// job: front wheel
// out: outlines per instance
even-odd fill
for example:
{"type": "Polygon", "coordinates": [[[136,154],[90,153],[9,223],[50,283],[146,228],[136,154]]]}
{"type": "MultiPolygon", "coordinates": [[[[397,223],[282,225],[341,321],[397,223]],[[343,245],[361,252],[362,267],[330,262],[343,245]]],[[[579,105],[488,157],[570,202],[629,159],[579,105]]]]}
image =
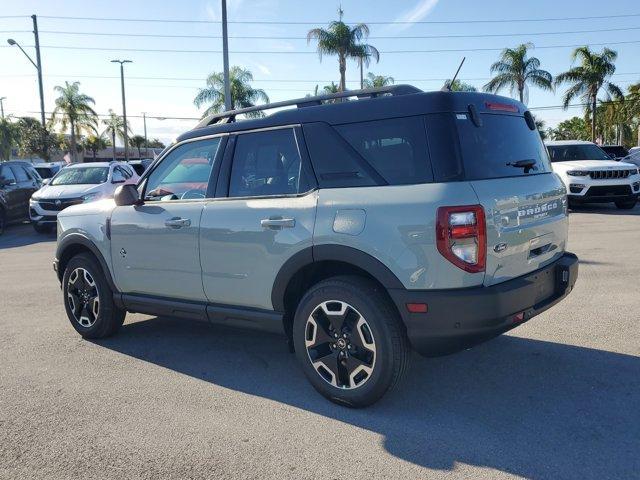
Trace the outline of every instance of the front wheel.
{"type": "Polygon", "coordinates": [[[616,201],[615,204],[618,209],[633,209],[637,203],[637,199],[632,199],[634,200],[624,201],[616,201]]]}
{"type": "Polygon", "coordinates": [[[399,382],[407,368],[410,355],[410,350],[404,327],[395,308],[381,287],[361,277],[344,276],[325,280],[312,287],[301,300],[295,315],[293,333],[296,354],[308,379],[317,391],[333,402],[353,407],[363,407],[374,403],[399,382]]]}
{"type": "Polygon", "coordinates": [[[84,338],[102,338],[114,334],[123,324],[126,312],[116,306],[113,300],[113,293],[100,266],[93,256],[86,253],[75,255],[68,263],[63,274],[63,298],[67,315],[74,329],[84,338]]]}

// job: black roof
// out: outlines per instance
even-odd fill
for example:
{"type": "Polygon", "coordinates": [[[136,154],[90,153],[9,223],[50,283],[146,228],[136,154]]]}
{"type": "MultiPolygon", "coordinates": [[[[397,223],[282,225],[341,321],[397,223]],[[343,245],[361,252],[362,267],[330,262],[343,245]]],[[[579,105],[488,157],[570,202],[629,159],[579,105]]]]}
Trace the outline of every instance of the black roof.
{"type": "Polygon", "coordinates": [[[246,109],[242,109],[212,116],[202,121],[196,128],[179,136],[177,141],[208,135],[277,126],[315,122],[324,122],[330,124],[338,124],[406,116],[450,112],[466,112],[472,104],[481,113],[501,113],[522,115],[528,108],[521,103],[510,98],[479,92],[458,92],[442,91],[424,92],[410,85],[397,85],[381,89],[361,90],[317,97],[309,97],[246,109]],[[275,112],[262,118],[244,120],[235,122],[235,116],[247,111],[266,110],[286,106],[298,106],[275,112]],[[338,101],[333,99],[347,96],[362,98],[355,101],[338,101]],[[211,121],[217,123],[205,125],[211,121]]]}

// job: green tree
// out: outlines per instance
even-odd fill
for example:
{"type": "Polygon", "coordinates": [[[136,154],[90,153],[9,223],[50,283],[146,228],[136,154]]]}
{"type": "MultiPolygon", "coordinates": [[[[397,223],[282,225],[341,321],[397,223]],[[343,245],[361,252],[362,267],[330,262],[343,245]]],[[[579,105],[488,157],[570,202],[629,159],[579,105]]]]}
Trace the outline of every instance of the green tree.
{"type": "Polygon", "coordinates": [[[450,79],[447,79],[445,83],[448,85],[451,91],[470,92],[475,92],[478,90],[472,85],[468,84],[464,82],[459,79],[455,79],[452,84],[450,79]]]}
{"type": "Polygon", "coordinates": [[[165,148],[165,144],[158,139],[156,138],[155,138],[148,141],[148,146],[151,148],[158,148],[163,149],[165,148]]]}
{"type": "MultiPolygon", "coordinates": [[[[113,149],[113,160],[116,160],[116,138],[124,139],[125,126],[123,117],[119,116],[110,108],[108,118],[102,120],[102,124],[106,127],[105,128],[104,134],[108,136],[111,140],[111,144],[113,149]]],[[[127,130],[130,131],[130,130],[127,124],[127,130]]]]}
{"type": "Polygon", "coordinates": [[[62,130],[66,130],[69,126],[70,138],[70,146],[72,161],[77,161],[77,146],[76,137],[80,132],[85,131],[91,132],[95,131],[97,120],[97,115],[90,105],[96,104],[93,98],[79,91],[80,83],[76,81],[72,83],[66,82],[64,86],[55,86],[54,89],[60,95],[55,101],[55,108],[52,115],[52,123],[60,122],[62,130]]]}
{"type": "Polygon", "coordinates": [[[553,140],[589,140],[589,130],[587,121],[583,118],[575,116],[567,120],[560,122],[556,128],[547,129],[547,136],[553,140]]]}
{"type": "Polygon", "coordinates": [[[376,75],[370,71],[364,81],[364,88],[377,88],[392,85],[395,81],[393,77],[389,76],[380,75],[376,75]]]}
{"type": "Polygon", "coordinates": [[[0,161],[9,160],[11,156],[12,149],[18,143],[18,132],[17,125],[9,120],[8,118],[0,118],[0,161]]]}
{"type": "Polygon", "coordinates": [[[52,154],[60,150],[61,142],[60,135],[47,131],[38,120],[32,117],[22,117],[17,121],[18,145],[18,152],[20,156],[27,157],[35,155],[45,160],[49,160],[52,154]]]}
{"type": "Polygon", "coordinates": [[[309,31],[307,35],[307,41],[317,40],[317,51],[321,60],[324,55],[338,55],[340,79],[339,86],[339,91],[346,91],[346,63],[348,58],[362,60],[368,65],[370,57],[379,62],[379,53],[377,49],[371,45],[362,42],[362,40],[367,38],[369,34],[369,29],[368,25],[361,23],[351,27],[342,21],[343,13],[342,9],[338,9],[339,20],[331,22],[326,29],[322,28],[316,28],[309,31]]]}
{"type": "Polygon", "coordinates": [[[129,139],[130,146],[137,149],[139,159],[141,156],[141,148],[146,145],[145,144],[145,137],[140,135],[135,135],[129,139]]]}
{"type": "Polygon", "coordinates": [[[340,91],[340,89],[339,85],[334,82],[330,82],[332,83],[323,87],[323,91],[325,94],[329,94],[336,93],[340,91]]]}
{"type": "Polygon", "coordinates": [[[108,143],[104,137],[100,135],[90,135],[83,140],[83,147],[87,150],[91,151],[93,160],[95,161],[98,151],[102,150],[107,148],[108,143]]]}
{"type": "Polygon", "coordinates": [[[486,92],[496,93],[505,88],[509,88],[511,94],[517,91],[520,102],[526,103],[528,95],[528,85],[530,84],[545,90],[552,90],[553,86],[551,74],[545,70],[540,69],[540,62],[538,58],[534,57],[528,57],[528,50],[534,46],[530,43],[520,45],[515,48],[506,48],[502,52],[499,60],[491,65],[490,70],[491,74],[497,74],[483,87],[486,92]]]}
{"type": "MultiPolygon", "coordinates": [[[[260,102],[269,103],[269,98],[264,90],[254,88],[250,85],[253,80],[253,76],[250,71],[237,66],[233,66],[229,73],[232,109],[244,108],[253,106],[260,102]]],[[[214,72],[207,77],[206,84],[206,88],[200,89],[194,100],[194,104],[199,108],[203,105],[209,105],[202,116],[203,118],[209,115],[223,112],[225,109],[225,100],[224,77],[223,72],[214,72]]],[[[247,113],[247,117],[255,118],[265,116],[262,111],[247,113]]]]}
{"type": "Polygon", "coordinates": [[[592,52],[588,46],[576,48],[572,54],[572,62],[579,62],[579,65],[573,67],[566,72],[559,74],[555,80],[556,85],[566,84],[570,85],[563,97],[563,105],[565,109],[569,106],[570,102],[578,97],[585,103],[585,109],[591,117],[591,140],[596,141],[596,108],[599,92],[603,89],[616,99],[621,99],[624,95],[618,86],[608,81],[615,71],[615,62],[618,53],[605,47],[601,53],[592,52]]]}

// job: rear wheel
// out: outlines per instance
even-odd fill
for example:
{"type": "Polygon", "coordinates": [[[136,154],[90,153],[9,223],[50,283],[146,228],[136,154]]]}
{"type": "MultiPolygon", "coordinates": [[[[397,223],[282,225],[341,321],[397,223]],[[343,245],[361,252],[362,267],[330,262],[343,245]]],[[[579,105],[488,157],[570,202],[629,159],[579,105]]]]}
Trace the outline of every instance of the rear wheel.
{"type": "Polygon", "coordinates": [[[92,255],[83,253],[75,256],[69,261],[65,269],[63,279],[63,294],[66,312],[73,327],[83,338],[102,338],[114,334],[123,324],[126,312],[115,305],[113,299],[113,293],[100,266],[92,255]]]}
{"type": "Polygon", "coordinates": [[[633,209],[637,203],[637,199],[632,199],[634,200],[624,201],[616,201],[615,204],[618,209],[633,209]]]}
{"type": "Polygon", "coordinates": [[[296,354],[308,379],[319,393],[334,402],[353,407],[362,407],[374,403],[399,382],[407,368],[410,355],[410,349],[404,328],[396,310],[380,287],[365,279],[355,276],[344,276],[322,281],[311,288],[300,302],[295,316],[293,332],[296,354]]]}

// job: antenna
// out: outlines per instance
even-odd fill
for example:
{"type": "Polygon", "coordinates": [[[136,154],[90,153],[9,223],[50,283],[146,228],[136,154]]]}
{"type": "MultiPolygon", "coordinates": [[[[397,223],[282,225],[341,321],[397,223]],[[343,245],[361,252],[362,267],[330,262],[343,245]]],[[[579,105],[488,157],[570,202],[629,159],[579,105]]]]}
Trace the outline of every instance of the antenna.
{"type": "Polygon", "coordinates": [[[445,81],[445,83],[441,90],[442,91],[451,91],[451,87],[455,81],[465,61],[466,57],[463,57],[455,73],[453,78],[449,81],[445,81]]]}

